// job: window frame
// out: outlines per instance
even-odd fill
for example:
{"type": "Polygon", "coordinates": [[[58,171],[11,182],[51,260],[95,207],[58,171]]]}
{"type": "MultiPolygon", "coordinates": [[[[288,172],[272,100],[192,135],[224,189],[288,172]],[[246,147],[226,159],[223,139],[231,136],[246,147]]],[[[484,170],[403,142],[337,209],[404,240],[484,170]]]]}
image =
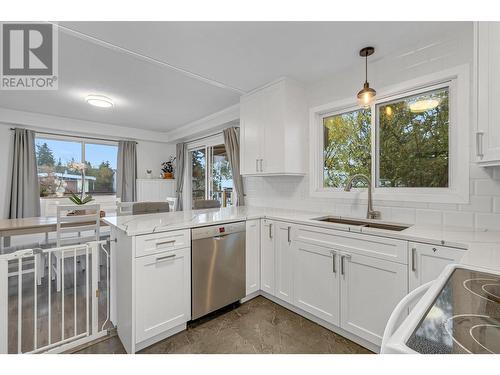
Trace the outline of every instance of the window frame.
{"type": "MultiPolygon", "coordinates": [[[[373,188],[373,199],[384,201],[411,201],[433,203],[469,203],[469,168],[470,150],[469,145],[471,128],[469,125],[471,121],[469,104],[470,98],[469,65],[465,64],[443,71],[423,76],[378,90],[376,100],[371,106],[371,181],[373,188]],[[438,89],[444,87],[449,87],[449,186],[445,188],[390,188],[377,186],[379,160],[378,147],[379,143],[377,106],[410,96],[438,89]]],[[[366,198],[366,188],[357,188],[345,193],[343,187],[333,188],[323,186],[323,118],[337,114],[348,112],[359,108],[354,97],[317,106],[310,109],[310,195],[314,197],[351,199],[366,198]]]]}
{"type": "MultiPolygon", "coordinates": [[[[37,139],[42,139],[62,141],[72,142],[80,144],[81,151],[81,159],[79,162],[86,162],[85,152],[85,148],[86,144],[94,144],[99,145],[114,146],[118,147],[119,143],[118,141],[104,140],[89,138],[81,137],[70,135],[49,134],[41,132],[35,132],[35,144],[37,139]]],[[[110,193],[92,193],[86,192],[86,194],[90,194],[93,196],[112,196],[116,195],[116,192],[110,193]]],[[[49,199],[56,198],[58,197],[39,197],[42,199],[49,199]]]]}

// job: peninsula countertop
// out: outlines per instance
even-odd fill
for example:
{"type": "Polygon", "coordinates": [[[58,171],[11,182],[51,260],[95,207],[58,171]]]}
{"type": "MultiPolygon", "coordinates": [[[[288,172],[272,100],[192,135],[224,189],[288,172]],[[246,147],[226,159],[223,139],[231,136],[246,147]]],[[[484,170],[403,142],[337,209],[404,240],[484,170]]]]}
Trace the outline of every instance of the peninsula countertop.
{"type": "MultiPolygon", "coordinates": [[[[107,223],[125,232],[128,236],[132,236],[199,227],[262,218],[318,227],[362,233],[385,237],[467,249],[474,244],[482,244],[484,248],[494,249],[500,251],[500,231],[480,230],[475,230],[471,228],[416,225],[412,225],[401,231],[394,231],[327,222],[322,222],[314,219],[325,216],[325,213],[292,210],[288,209],[279,209],[241,206],[216,209],[190,210],[164,213],[129,216],[108,217],[104,218],[107,223]]],[[[384,222],[379,219],[375,222],[384,222]]]]}

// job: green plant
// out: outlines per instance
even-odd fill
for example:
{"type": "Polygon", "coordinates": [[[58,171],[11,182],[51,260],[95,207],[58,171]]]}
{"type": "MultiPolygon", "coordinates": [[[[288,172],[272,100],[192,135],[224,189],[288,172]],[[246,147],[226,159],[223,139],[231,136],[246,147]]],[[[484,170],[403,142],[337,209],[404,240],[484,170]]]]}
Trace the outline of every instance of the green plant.
{"type": "Polygon", "coordinates": [[[92,197],[92,195],[87,195],[83,198],[79,196],[72,192],[69,198],[71,201],[77,205],[84,205],[94,200],[92,197]]]}
{"type": "Polygon", "coordinates": [[[170,156],[169,160],[165,162],[162,162],[162,169],[161,167],[162,172],[167,173],[173,173],[174,169],[174,164],[175,158],[171,156],[170,156]]]}

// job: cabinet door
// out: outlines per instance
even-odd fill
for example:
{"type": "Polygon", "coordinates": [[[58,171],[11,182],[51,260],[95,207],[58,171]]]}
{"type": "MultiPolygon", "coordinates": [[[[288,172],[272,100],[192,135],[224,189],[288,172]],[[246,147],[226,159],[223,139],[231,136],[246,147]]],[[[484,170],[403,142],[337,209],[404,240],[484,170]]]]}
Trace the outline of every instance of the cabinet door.
{"type": "Polygon", "coordinates": [[[335,252],[328,248],[320,246],[303,243],[298,241],[294,241],[293,246],[293,292],[293,304],[297,307],[335,325],[339,325],[340,307],[340,289],[339,278],[338,257],[335,252]]]}
{"type": "Polygon", "coordinates": [[[160,185],[161,181],[149,180],[137,180],[137,201],[143,201],[141,202],[150,201],[159,201],[160,197],[160,185]]]}
{"type": "Polygon", "coordinates": [[[272,295],[275,295],[275,251],[274,240],[275,226],[272,221],[265,219],[261,221],[261,251],[260,255],[261,265],[261,289],[266,292],[272,295]]]}
{"type": "Polygon", "coordinates": [[[479,22],[477,31],[478,51],[478,89],[477,108],[479,140],[477,144],[480,149],[477,150],[478,162],[491,165],[500,165],[500,126],[498,126],[500,119],[500,114],[497,108],[497,103],[500,92],[500,24],[497,22],[479,22]]]}
{"type": "Polygon", "coordinates": [[[264,118],[263,116],[265,103],[262,97],[258,95],[251,95],[242,97],[240,105],[240,165],[242,175],[254,175],[260,173],[260,161],[261,143],[263,131],[263,124],[264,118]]]}
{"type": "Polygon", "coordinates": [[[453,248],[417,243],[410,243],[410,269],[409,275],[410,291],[424,284],[437,278],[448,264],[459,262],[464,254],[464,250],[453,248]]]}
{"type": "Polygon", "coordinates": [[[275,279],[276,283],[275,292],[275,296],[289,303],[292,303],[292,254],[293,256],[292,247],[292,226],[286,223],[276,222],[275,254],[275,279]]]}
{"type": "Polygon", "coordinates": [[[260,220],[250,220],[246,222],[246,295],[248,295],[259,290],[260,288],[260,220]]]}
{"type": "Polygon", "coordinates": [[[284,132],[286,131],[285,124],[285,86],[283,81],[265,88],[257,94],[264,97],[263,103],[265,112],[265,120],[263,128],[263,135],[261,139],[261,147],[262,169],[262,174],[280,174],[285,172],[285,146],[286,138],[284,132]]]}
{"type": "Polygon", "coordinates": [[[135,287],[136,343],[144,341],[190,320],[190,292],[191,288],[190,269],[190,248],[157,254],[150,256],[144,256],[135,260],[135,287]]]}
{"type": "Polygon", "coordinates": [[[382,336],[387,322],[393,310],[397,304],[407,293],[408,288],[407,275],[407,265],[354,254],[340,255],[341,299],[341,327],[346,330],[367,340],[377,345],[381,345],[382,336]]]}

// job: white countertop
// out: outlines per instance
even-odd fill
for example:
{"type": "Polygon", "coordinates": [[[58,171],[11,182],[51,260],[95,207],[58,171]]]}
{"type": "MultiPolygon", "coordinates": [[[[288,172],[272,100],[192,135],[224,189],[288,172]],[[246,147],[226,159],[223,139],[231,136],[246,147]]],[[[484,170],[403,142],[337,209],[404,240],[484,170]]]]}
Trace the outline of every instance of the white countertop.
{"type": "MultiPolygon", "coordinates": [[[[293,210],[250,207],[230,207],[218,209],[192,210],[165,213],[130,216],[108,217],[104,218],[105,222],[124,231],[131,236],[198,227],[252,219],[265,218],[284,221],[306,225],[371,234],[381,236],[462,248],[468,248],[471,244],[480,243],[498,244],[500,249],[500,231],[475,230],[468,228],[414,225],[402,231],[394,231],[372,228],[363,228],[356,226],[318,221],[312,219],[327,216],[323,213],[319,213],[293,210]]],[[[378,219],[373,222],[383,222],[378,219]]]]}

